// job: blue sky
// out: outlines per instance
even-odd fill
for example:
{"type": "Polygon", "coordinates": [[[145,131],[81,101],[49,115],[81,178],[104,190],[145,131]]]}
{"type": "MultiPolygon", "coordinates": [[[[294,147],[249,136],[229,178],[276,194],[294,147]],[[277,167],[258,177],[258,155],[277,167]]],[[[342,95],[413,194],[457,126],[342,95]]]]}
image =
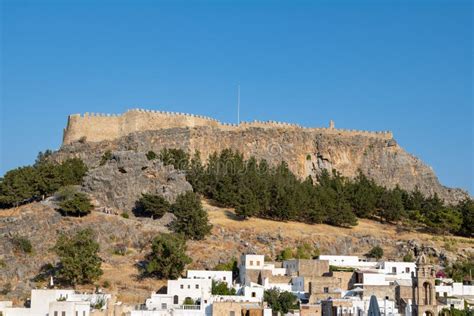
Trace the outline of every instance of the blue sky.
{"type": "Polygon", "coordinates": [[[400,145],[433,167],[443,184],[463,188],[474,194],[473,136],[473,1],[335,1],[15,1],[3,0],[2,5],[0,175],[12,168],[32,163],[40,150],[59,148],[68,114],[88,112],[117,113],[136,107],[203,114],[228,122],[236,122],[236,84],[241,84],[241,120],[273,120],[295,122],[307,126],[326,126],[331,118],[342,128],[373,130],[392,130],[400,145]]]}

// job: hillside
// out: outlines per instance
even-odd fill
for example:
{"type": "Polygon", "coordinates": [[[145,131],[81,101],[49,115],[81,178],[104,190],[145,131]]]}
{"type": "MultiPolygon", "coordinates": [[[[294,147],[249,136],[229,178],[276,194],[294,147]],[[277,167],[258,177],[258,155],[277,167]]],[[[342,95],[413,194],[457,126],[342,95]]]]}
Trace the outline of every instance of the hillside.
{"type": "Polygon", "coordinates": [[[69,157],[81,157],[89,167],[97,166],[102,156],[107,150],[116,151],[130,151],[146,153],[151,150],[157,153],[164,148],[179,148],[191,153],[199,151],[204,162],[211,154],[228,148],[241,152],[247,160],[251,156],[266,160],[273,166],[285,160],[292,172],[302,179],[319,174],[324,169],[335,169],[344,176],[351,178],[357,175],[359,170],[382,186],[393,188],[397,185],[410,192],[416,187],[427,196],[437,194],[448,203],[455,203],[469,196],[465,191],[444,187],[438,180],[433,170],[419,159],[413,156],[400,147],[390,132],[373,132],[338,129],[332,125],[328,128],[306,128],[296,125],[273,122],[255,122],[232,125],[221,123],[213,119],[184,114],[141,110],[131,110],[121,115],[111,116],[98,115],[70,116],[64,134],[63,146],[55,156],[59,161],[69,157]]]}
{"type": "MultiPolygon", "coordinates": [[[[165,281],[149,279],[142,280],[138,278],[136,264],[142,260],[149,249],[149,243],[152,237],[167,230],[166,225],[171,220],[172,215],[166,215],[160,220],[133,217],[126,219],[118,215],[107,214],[97,211],[88,216],[81,218],[63,217],[50,206],[47,201],[42,203],[33,203],[14,209],[5,210],[0,213],[1,258],[0,289],[7,289],[10,282],[11,290],[5,297],[18,299],[27,298],[30,288],[44,283],[36,283],[31,280],[45,263],[54,263],[55,256],[51,249],[59,233],[90,227],[95,231],[101,246],[104,274],[97,284],[102,286],[106,280],[110,285],[109,291],[120,293],[117,300],[129,303],[141,303],[153,291],[164,285],[165,281]],[[33,254],[25,254],[15,248],[11,241],[12,236],[20,236],[28,238],[33,246],[33,254]]],[[[286,247],[295,247],[303,242],[312,244],[320,249],[321,253],[330,254],[355,254],[362,255],[375,245],[382,246],[388,259],[399,259],[409,251],[418,250],[430,255],[433,261],[439,264],[467,257],[474,252],[474,243],[472,239],[453,237],[444,237],[399,230],[393,225],[384,225],[370,220],[360,220],[358,226],[350,229],[339,228],[326,225],[309,225],[302,223],[273,221],[254,218],[245,221],[237,220],[232,209],[219,208],[204,201],[204,206],[213,225],[212,234],[201,241],[188,241],[188,253],[194,262],[188,267],[201,269],[212,268],[218,263],[224,262],[245,252],[259,252],[274,258],[279,251],[286,247]]]]}

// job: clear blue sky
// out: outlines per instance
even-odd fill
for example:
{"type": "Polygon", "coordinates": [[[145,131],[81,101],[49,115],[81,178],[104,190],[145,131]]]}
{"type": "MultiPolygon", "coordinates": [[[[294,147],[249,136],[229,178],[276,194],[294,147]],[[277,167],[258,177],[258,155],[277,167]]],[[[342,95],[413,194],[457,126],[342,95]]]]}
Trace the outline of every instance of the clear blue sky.
{"type": "Polygon", "coordinates": [[[40,150],[59,148],[68,114],[87,112],[119,113],[133,107],[204,114],[228,122],[236,122],[236,84],[241,83],[241,119],[273,120],[295,122],[307,126],[326,126],[334,118],[337,127],[370,130],[392,130],[400,145],[433,167],[443,184],[464,188],[474,194],[473,138],[473,1],[403,1],[225,1],[3,1],[2,5],[1,72],[1,146],[0,175],[14,167],[32,163],[40,150]]]}

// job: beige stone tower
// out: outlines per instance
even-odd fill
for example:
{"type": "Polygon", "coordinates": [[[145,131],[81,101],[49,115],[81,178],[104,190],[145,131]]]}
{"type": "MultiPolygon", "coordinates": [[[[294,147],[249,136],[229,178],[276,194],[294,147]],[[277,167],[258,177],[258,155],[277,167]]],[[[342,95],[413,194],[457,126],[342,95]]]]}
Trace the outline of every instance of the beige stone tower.
{"type": "Polygon", "coordinates": [[[432,265],[428,264],[426,257],[423,254],[418,257],[416,264],[416,274],[412,276],[413,280],[413,314],[417,316],[433,316],[437,315],[437,302],[435,288],[435,271],[432,265]]]}

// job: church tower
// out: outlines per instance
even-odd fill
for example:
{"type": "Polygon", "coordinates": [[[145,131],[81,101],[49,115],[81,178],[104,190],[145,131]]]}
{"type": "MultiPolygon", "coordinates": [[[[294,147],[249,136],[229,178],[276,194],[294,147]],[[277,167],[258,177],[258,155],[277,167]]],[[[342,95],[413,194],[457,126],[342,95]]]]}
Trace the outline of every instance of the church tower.
{"type": "Polygon", "coordinates": [[[437,309],[437,303],[435,287],[435,271],[432,265],[428,264],[425,256],[422,253],[418,258],[416,264],[416,275],[412,274],[413,298],[412,302],[413,306],[413,314],[416,316],[434,316],[438,314],[437,309]]]}

